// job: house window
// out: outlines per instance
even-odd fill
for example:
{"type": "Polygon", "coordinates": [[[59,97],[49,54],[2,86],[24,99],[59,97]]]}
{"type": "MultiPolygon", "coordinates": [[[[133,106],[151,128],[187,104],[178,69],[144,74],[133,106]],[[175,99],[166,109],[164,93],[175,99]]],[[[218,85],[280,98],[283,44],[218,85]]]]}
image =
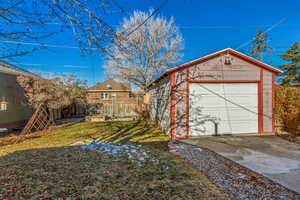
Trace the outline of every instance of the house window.
{"type": "Polygon", "coordinates": [[[111,97],[114,98],[116,97],[116,93],[114,91],[112,94],[111,92],[111,97]]]}
{"type": "Polygon", "coordinates": [[[0,103],[0,111],[4,111],[7,110],[7,102],[3,101],[1,102],[0,103]]]}
{"type": "Polygon", "coordinates": [[[101,93],[101,99],[104,100],[108,100],[109,98],[109,97],[108,93],[101,93]]]}

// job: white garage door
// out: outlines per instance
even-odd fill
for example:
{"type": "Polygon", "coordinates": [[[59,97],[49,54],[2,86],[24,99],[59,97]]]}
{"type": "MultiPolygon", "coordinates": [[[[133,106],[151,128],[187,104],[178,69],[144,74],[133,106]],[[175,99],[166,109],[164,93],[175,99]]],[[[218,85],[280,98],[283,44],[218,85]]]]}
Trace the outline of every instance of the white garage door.
{"type": "Polygon", "coordinates": [[[258,133],[258,104],[257,83],[190,83],[190,119],[189,123],[191,136],[208,135],[213,135],[215,132],[215,127],[214,122],[218,122],[218,133],[223,134],[258,133]]]}

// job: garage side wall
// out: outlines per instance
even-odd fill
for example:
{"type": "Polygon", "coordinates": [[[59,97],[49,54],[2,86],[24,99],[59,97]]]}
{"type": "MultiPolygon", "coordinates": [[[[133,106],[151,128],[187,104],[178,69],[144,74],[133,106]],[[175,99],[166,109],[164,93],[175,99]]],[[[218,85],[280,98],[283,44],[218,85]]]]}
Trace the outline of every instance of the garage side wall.
{"type": "Polygon", "coordinates": [[[172,133],[175,137],[180,138],[186,137],[188,129],[188,103],[188,90],[187,77],[188,69],[185,69],[175,72],[171,75],[172,83],[172,96],[171,103],[172,101],[171,109],[171,113],[173,116],[171,124],[171,127],[172,133]]]}
{"type": "Polygon", "coordinates": [[[170,132],[170,101],[171,97],[170,84],[170,79],[171,78],[167,77],[166,78],[162,80],[153,87],[150,91],[150,114],[151,120],[156,121],[159,125],[163,131],[165,131],[169,136],[170,132]]]}

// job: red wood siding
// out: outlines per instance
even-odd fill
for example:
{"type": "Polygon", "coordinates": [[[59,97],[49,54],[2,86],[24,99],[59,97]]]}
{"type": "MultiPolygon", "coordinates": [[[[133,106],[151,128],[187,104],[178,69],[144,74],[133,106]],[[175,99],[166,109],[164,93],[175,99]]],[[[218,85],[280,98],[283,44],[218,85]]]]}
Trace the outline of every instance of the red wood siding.
{"type": "Polygon", "coordinates": [[[187,95],[187,71],[188,70],[185,69],[175,72],[174,74],[173,96],[174,113],[174,134],[176,138],[183,138],[187,136],[187,128],[186,124],[188,123],[188,112],[187,108],[188,102],[186,97],[187,95]]]}
{"type": "Polygon", "coordinates": [[[269,133],[273,131],[273,88],[272,90],[273,84],[273,77],[272,79],[273,73],[270,72],[266,70],[264,70],[263,73],[263,116],[263,133],[269,133]]]}

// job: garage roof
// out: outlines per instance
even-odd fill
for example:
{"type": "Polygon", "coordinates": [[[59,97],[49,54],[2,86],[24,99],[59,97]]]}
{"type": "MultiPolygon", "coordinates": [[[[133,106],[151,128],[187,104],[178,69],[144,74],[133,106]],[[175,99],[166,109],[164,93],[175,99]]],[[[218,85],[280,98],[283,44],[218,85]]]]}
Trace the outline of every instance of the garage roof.
{"type": "MultiPolygon", "coordinates": [[[[176,71],[201,63],[218,56],[222,54],[230,54],[240,58],[248,62],[256,65],[261,67],[265,69],[273,72],[279,74],[284,72],[280,69],[274,67],[258,60],[254,58],[244,54],[231,48],[227,48],[222,50],[221,50],[197,59],[185,63],[179,66],[172,68],[169,69],[165,72],[157,79],[153,82],[154,83],[160,80],[169,74],[176,71]]],[[[149,86],[149,88],[152,84],[152,82],[149,86]]]]}

